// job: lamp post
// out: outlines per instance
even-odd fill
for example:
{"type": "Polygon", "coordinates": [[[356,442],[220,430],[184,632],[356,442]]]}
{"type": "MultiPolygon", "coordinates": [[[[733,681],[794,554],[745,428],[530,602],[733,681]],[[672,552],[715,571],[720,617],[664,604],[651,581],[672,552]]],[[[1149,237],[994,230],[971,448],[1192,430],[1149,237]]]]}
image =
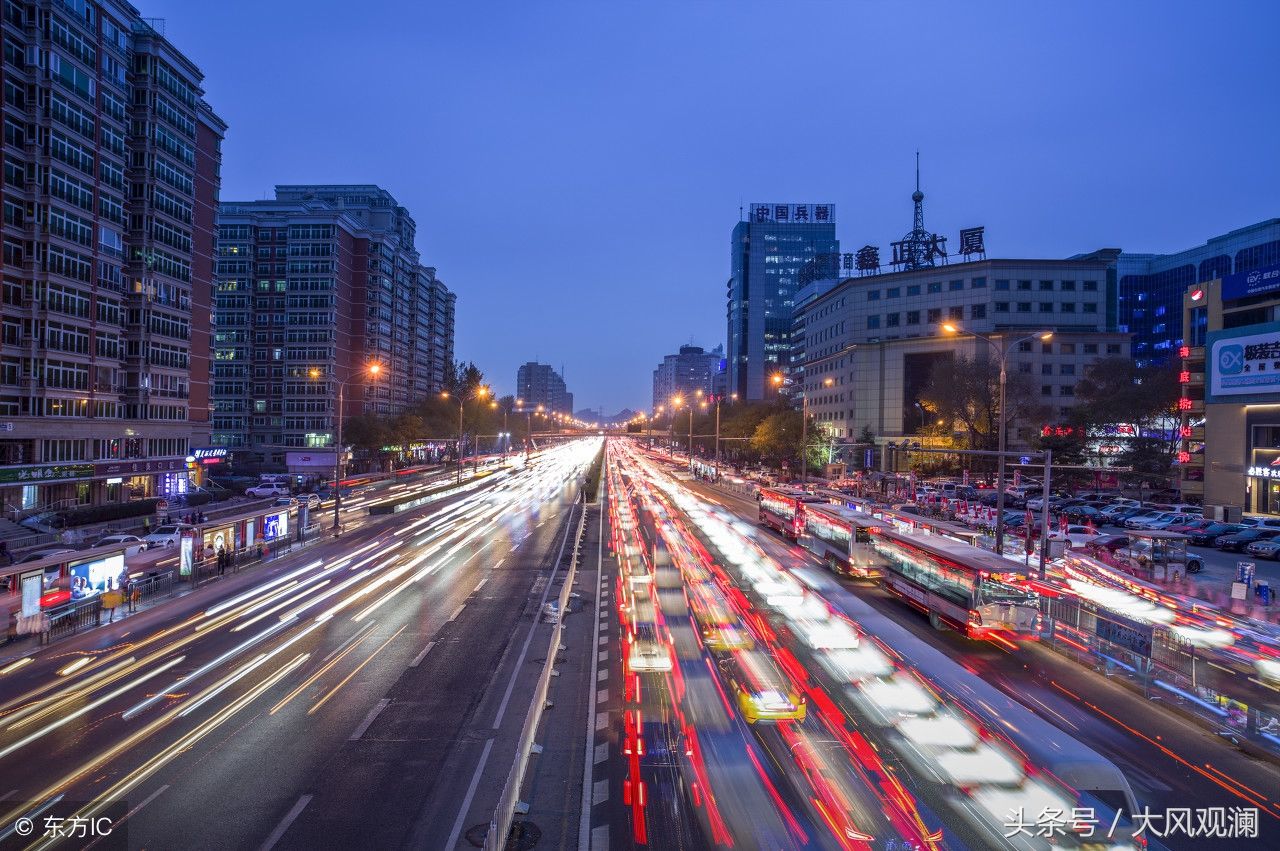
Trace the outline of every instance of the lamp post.
{"type": "MultiPolygon", "coordinates": [[[[808,418],[807,409],[808,396],[803,385],[801,389],[802,405],[802,431],[800,447],[800,461],[801,485],[807,484],[807,422],[808,418]]],[[[780,373],[776,373],[771,379],[775,386],[781,387],[787,379],[780,373]]],[[[829,377],[822,381],[822,387],[831,387],[835,383],[833,378],[829,377]]]]}
{"type": "Polygon", "coordinates": [[[671,402],[671,414],[669,424],[669,457],[674,459],[674,447],[675,443],[674,432],[674,418],[677,410],[683,403],[683,396],[677,395],[672,397],[671,402]]]}
{"type": "Polygon", "coordinates": [[[995,350],[999,358],[1000,369],[999,373],[998,458],[995,551],[1002,555],[1004,542],[1005,464],[1007,421],[1006,393],[1007,373],[1007,357],[1012,346],[1035,339],[1047,341],[1053,336],[1053,331],[1044,331],[1024,336],[1007,345],[1005,336],[1001,334],[989,336],[970,331],[965,331],[953,323],[945,323],[941,327],[944,332],[955,335],[967,335],[984,341],[995,350]]]}
{"type": "MultiPolygon", "coordinates": [[[[716,396],[715,453],[714,457],[715,467],[715,476],[718,480],[719,475],[720,457],[720,409],[723,396],[716,396]]],[[[737,392],[730,394],[730,400],[737,400],[737,392]]]]}
{"type": "MultiPolygon", "coordinates": [[[[342,463],[344,452],[342,436],[344,416],[344,397],[347,380],[337,379],[338,386],[336,414],[336,434],[334,476],[334,509],[332,530],[335,536],[340,533],[340,518],[342,463]]],[[[382,364],[375,362],[366,366],[359,377],[377,378],[382,370],[382,364]]],[[[310,378],[317,380],[322,377],[321,369],[313,367],[308,372],[310,378]]]]}
{"type": "Polygon", "coordinates": [[[485,385],[479,385],[468,396],[461,393],[451,395],[449,391],[442,391],[441,398],[456,398],[459,405],[459,419],[457,448],[458,450],[456,482],[460,484],[463,464],[464,412],[464,407],[466,399],[482,399],[488,396],[491,391],[485,385]]]}

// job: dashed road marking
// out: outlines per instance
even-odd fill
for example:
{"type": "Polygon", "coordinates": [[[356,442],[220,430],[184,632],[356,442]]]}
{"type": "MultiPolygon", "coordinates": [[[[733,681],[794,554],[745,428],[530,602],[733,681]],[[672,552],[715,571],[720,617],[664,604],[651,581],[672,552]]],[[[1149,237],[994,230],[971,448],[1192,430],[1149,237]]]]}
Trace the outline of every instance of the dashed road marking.
{"type": "Polygon", "coordinates": [[[608,788],[609,781],[606,778],[605,780],[594,781],[592,795],[592,805],[598,805],[608,800],[609,795],[608,788]]]}
{"type": "Polygon", "coordinates": [[[609,693],[607,687],[602,689],[598,689],[597,692],[596,699],[597,703],[603,703],[608,701],[608,697],[609,693]]]}
{"type": "Polygon", "coordinates": [[[597,712],[596,717],[596,723],[595,725],[597,730],[601,730],[606,729],[609,725],[609,713],[607,712],[597,712]]]}
{"type": "Polygon", "coordinates": [[[603,742],[595,746],[594,751],[594,764],[599,764],[606,761],[609,757],[609,746],[608,742],[603,742]]]}

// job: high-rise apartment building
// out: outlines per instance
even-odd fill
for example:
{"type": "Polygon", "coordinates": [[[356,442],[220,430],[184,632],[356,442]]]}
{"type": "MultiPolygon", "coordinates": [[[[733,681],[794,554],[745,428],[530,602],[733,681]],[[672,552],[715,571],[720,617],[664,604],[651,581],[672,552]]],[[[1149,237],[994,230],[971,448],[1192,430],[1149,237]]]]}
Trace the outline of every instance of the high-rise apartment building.
{"type": "Polygon", "coordinates": [[[334,446],[340,383],[344,419],[364,412],[391,415],[442,389],[453,358],[454,296],[436,276],[435,268],[422,265],[415,244],[416,224],[388,191],[371,185],[277,186],[275,200],[224,203],[219,207],[214,386],[214,444],[230,447],[244,461],[272,466],[284,464],[287,450],[334,446]],[[378,363],[379,375],[370,378],[367,367],[378,363]]]}
{"type": "Polygon", "coordinates": [[[727,290],[727,390],[748,401],[765,398],[767,377],[776,371],[790,372],[793,302],[797,289],[810,278],[825,276],[821,269],[840,253],[835,231],[835,207],[830,204],[756,204],[750,206],[748,219],[734,226],[731,247],[731,274],[727,290]]]}
{"type": "Polygon", "coordinates": [[[3,214],[3,334],[0,338],[0,500],[18,508],[125,501],[132,497],[176,494],[187,490],[189,453],[209,441],[210,288],[222,140],[226,127],[202,98],[202,72],[165,37],[163,21],[142,18],[128,2],[69,0],[36,3],[5,1],[3,9],[3,180],[0,191],[3,214]]]}
{"type": "Polygon", "coordinates": [[[573,394],[569,392],[561,374],[556,372],[550,365],[533,362],[527,362],[519,367],[517,378],[517,396],[526,408],[535,408],[541,405],[545,411],[555,413],[573,414],[573,394]]]}
{"type": "Polygon", "coordinates": [[[673,396],[680,395],[692,397],[699,391],[709,396],[714,390],[713,383],[723,357],[723,346],[718,346],[709,353],[699,346],[686,345],[680,347],[678,353],[666,356],[653,372],[653,408],[666,404],[673,396]]]}

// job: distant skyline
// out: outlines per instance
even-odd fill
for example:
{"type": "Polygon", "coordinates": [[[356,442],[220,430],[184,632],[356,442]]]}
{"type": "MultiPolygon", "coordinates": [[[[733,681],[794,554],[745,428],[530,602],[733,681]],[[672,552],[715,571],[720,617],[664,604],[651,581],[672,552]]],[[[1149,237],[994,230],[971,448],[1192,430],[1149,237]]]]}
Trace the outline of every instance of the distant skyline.
{"type": "Polygon", "coordinates": [[[457,357],[477,362],[499,393],[513,392],[517,367],[534,358],[564,369],[578,408],[645,408],[656,363],[689,340],[708,349],[724,342],[730,232],[750,202],[834,202],[842,249],[888,244],[910,230],[915,150],[920,149],[926,226],[955,240],[960,227],[985,225],[989,257],[1063,257],[1104,247],[1163,254],[1280,213],[1279,120],[1270,104],[1280,64],[1271,42],[1280,14],[1271,2],[1012,4],[787,2],[684,2],[423,4],[373,1],[353,10],[349,3],[134,0],[143,16],[166,18],[166,35],[206,73],[207,99],[229,125],[223,149],[222,199],[269,198],[276,183],[378,183],[414,215],[422,257],[458,295],[457,357]]]}

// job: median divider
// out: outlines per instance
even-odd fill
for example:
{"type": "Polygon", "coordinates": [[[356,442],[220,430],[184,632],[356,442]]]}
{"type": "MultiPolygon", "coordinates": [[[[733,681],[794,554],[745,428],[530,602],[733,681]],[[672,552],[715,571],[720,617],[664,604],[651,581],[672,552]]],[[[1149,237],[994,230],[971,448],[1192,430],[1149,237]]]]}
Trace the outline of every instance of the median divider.
{"type": "Polygon", "coordinates": [[[587,514],[587,506],[584,498],[576,532],[570,563],[558,599],[554,619],[545,611],[539,611],[536,616],[540,618],[546,616],[553,626],[545,662],[537,683],[518,742],[515,759],[486,834],[484,848],[488,851],[506,849],[515,814],[528,813],[528,805],[520,801],[520,793],[531,756],[541,752],[541,748],[534,740],[544,711],[552,706],[548,698],[551,677],[559,675],[555,670],[556,657],[560,650],[563,625],[581,551],[587,514]]]}

